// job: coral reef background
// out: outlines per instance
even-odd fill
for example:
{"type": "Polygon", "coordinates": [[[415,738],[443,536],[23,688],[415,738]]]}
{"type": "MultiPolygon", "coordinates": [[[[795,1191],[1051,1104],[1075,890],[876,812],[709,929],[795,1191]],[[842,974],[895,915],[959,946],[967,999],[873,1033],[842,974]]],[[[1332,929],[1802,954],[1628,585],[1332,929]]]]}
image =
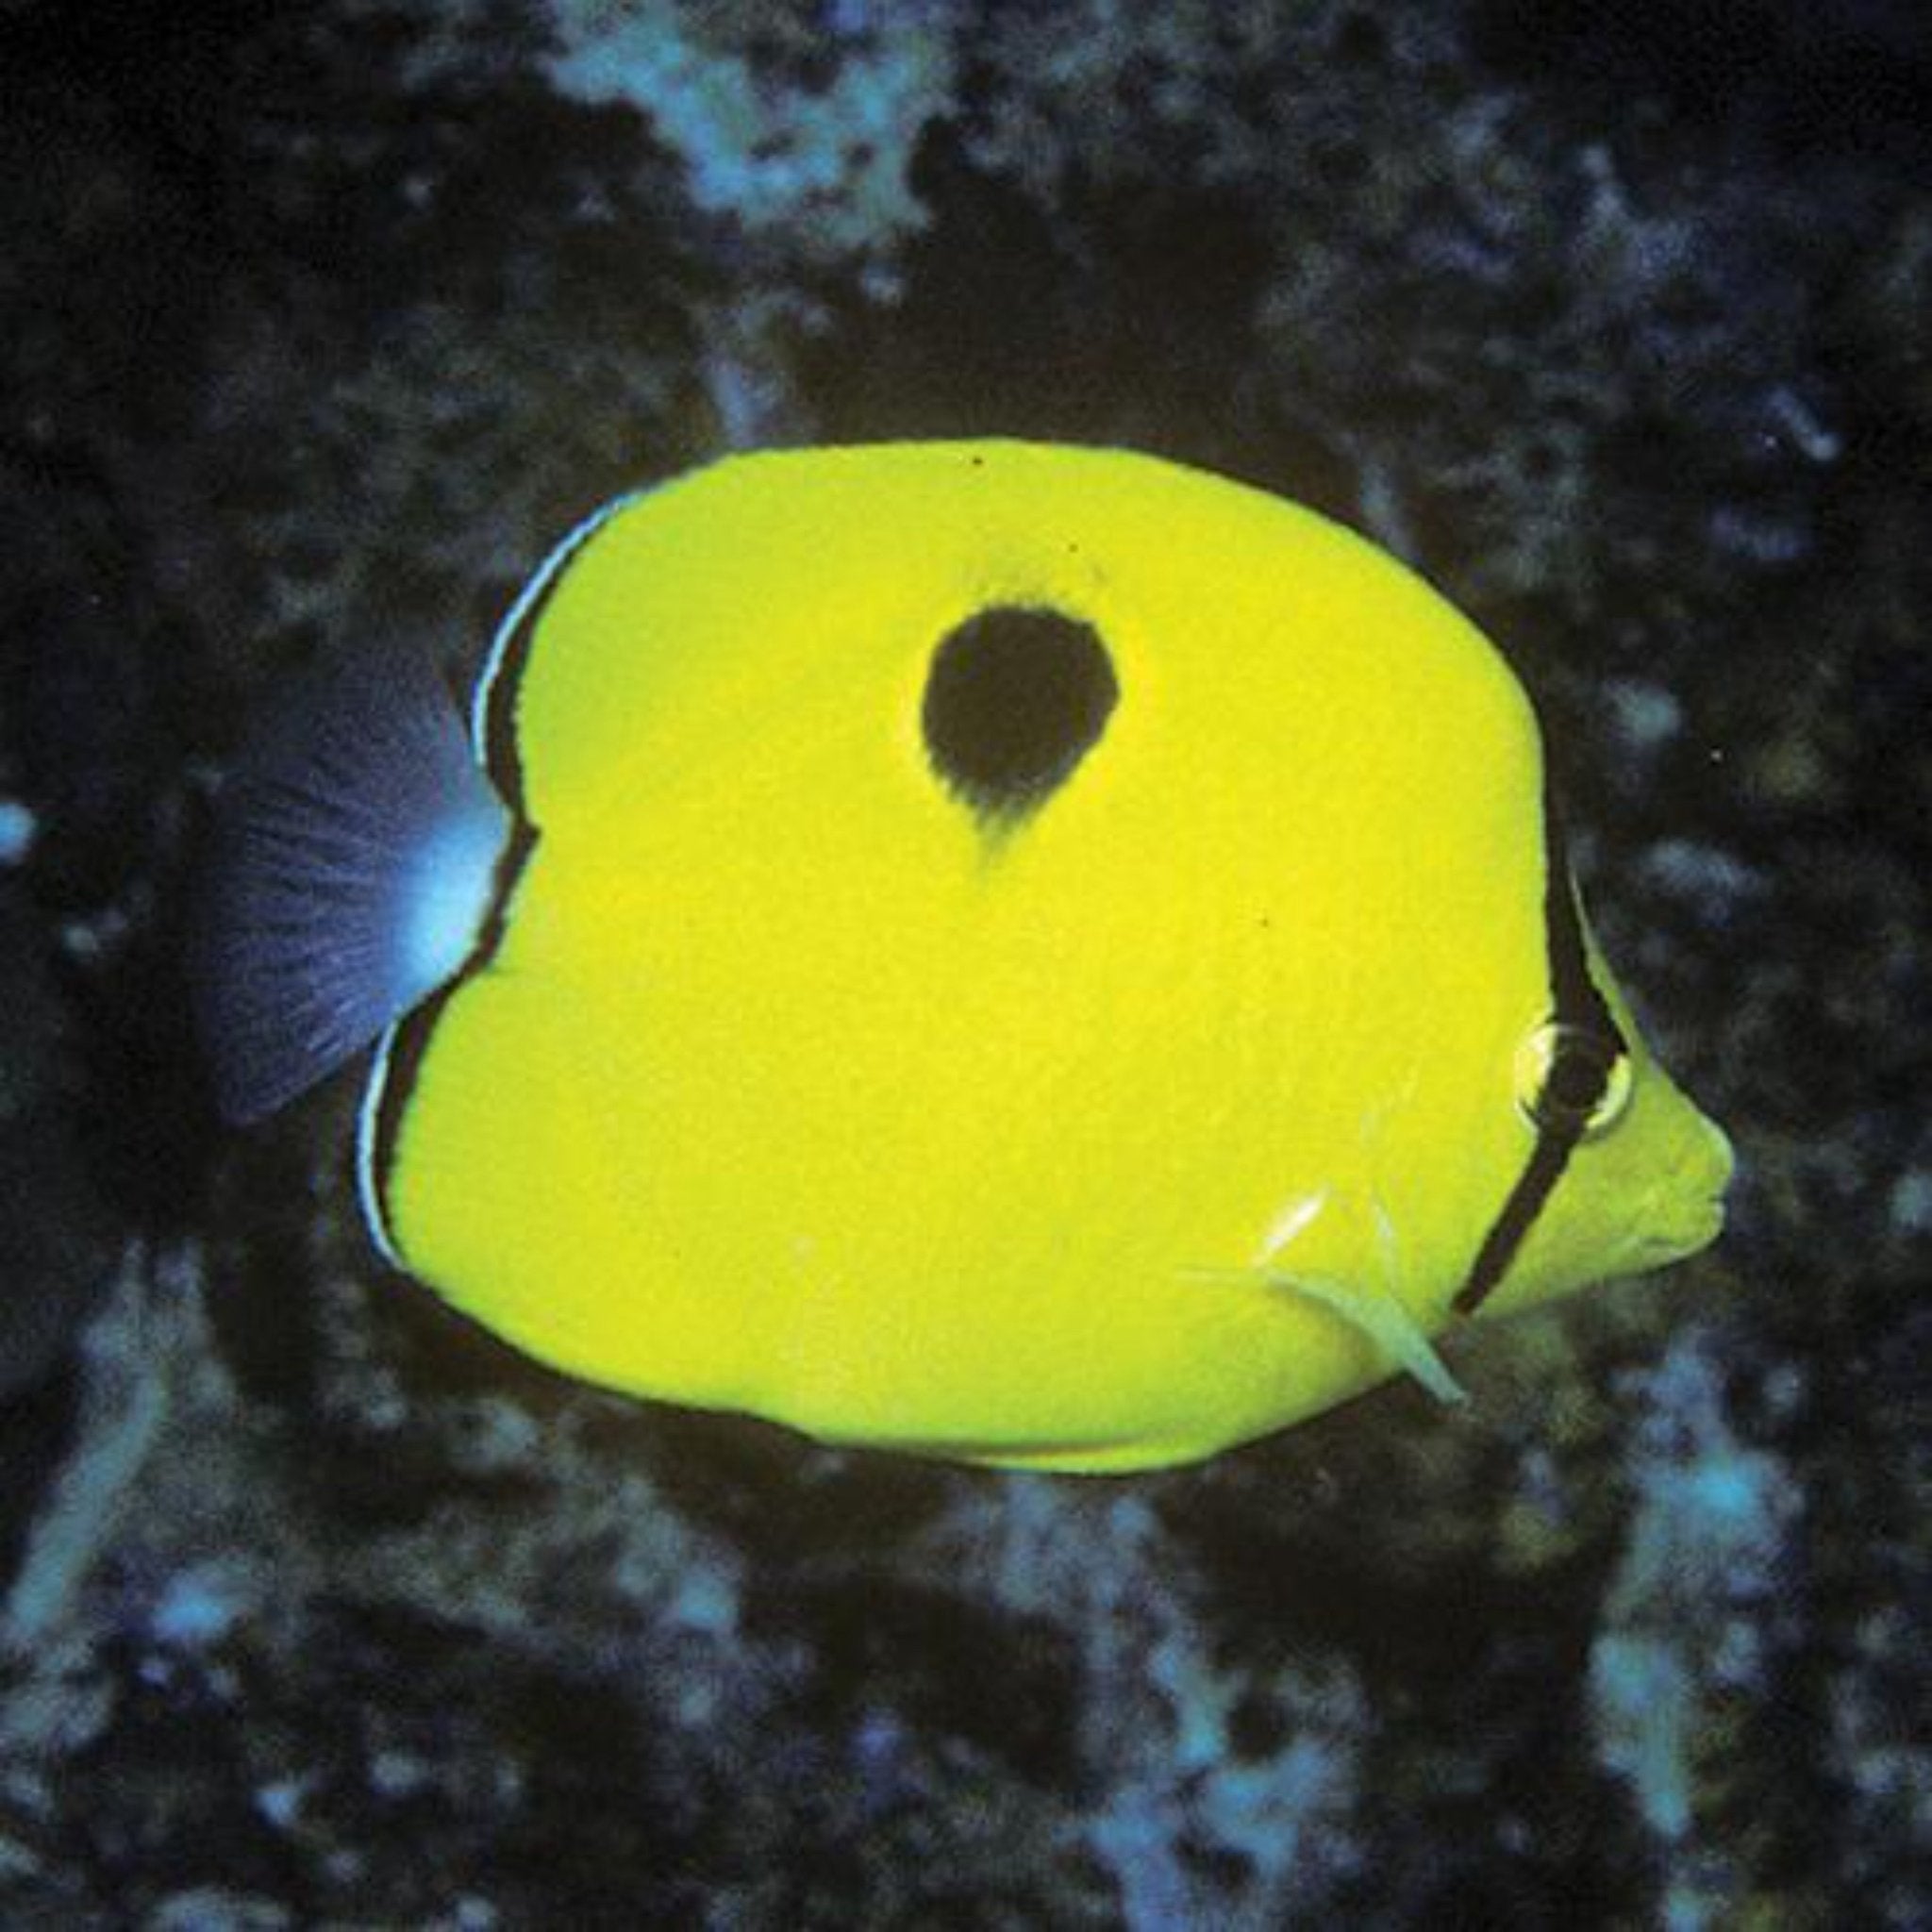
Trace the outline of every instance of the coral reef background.
{"type": "Polygon", "coordinates": [[[1356,2],[344,0],[277,9],[5,0],[0,43],[0,1918],[9,1926],[575,1925],[1923,1925],[1932,1920],[1932,1434],[1925,1402],[1932,1268],[1932,22],[1914,1],[1356,2]],[[998,431],[1139,444],[1307,499],[1410,558],[1510,650],[1554,722],[1597,918],[1671,1064],[1737,1138],[1745,1165],[1726,1241],[1696,1265],[1484,1333],[1457,1354],[1474,1411],[1446,1416],[1402,1385],[1203,1469],[1114,1484],[1021,1479],[820,1450],[754,1424],[624,1406],[542,1375],[381,1272],[360,1238],[344,1168],[346,1085],[245,1140],[215,1132],[185,1021],[181,939],[205,808],[256,697],[314,654],[403,628],[470,664],[524,572],[592,504],[732,444],[998,431]]]}

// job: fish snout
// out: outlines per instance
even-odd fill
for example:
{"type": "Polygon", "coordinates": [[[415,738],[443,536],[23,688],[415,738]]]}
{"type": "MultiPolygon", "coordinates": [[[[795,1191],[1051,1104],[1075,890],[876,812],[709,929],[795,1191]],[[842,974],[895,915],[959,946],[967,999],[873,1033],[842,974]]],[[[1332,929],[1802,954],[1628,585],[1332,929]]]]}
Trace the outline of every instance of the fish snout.
{"type": "Polygon", "coordinates": [[[1634,1232],[1635,1260],[1643,1267],[1660,1266],[1699,1252],[1717,1239],[1725,1222],[1725,1193],[1736,1168],[1736,1156],[1728,1136],[1709,1118],[1696,1113],[1671,1166],[1648,1190],[1634,1232]]]}

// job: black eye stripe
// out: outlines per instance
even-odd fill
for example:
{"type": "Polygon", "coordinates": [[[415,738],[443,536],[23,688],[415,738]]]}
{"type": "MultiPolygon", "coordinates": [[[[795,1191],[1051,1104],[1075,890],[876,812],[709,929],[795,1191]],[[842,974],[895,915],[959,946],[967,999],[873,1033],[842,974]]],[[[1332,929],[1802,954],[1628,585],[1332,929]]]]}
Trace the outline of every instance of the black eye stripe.
{"type": "Polygon", "coordinates": [[[1455,1313],[1473,1315],[1498,1284],[1534,1221],[1560,1176],[1581,1134],[1550,1129],[1540,1133],[1527,1164],[1491,1227],[1463,1285],[1451,1304],[1455,1313]]]}
{"type": "Polygon", "coordinates": [[[1610,1060],[1608,1055],[1567,1044],[1555,1060],[1540,1098],[1540,1104],[1557,1108],[1588,1108],[1603,1096],[1607,1081],[1610,1060]]]}
{"type": "Polygon", "coordinates": [[[1608,1092],[1624,1044],[1595,1030],[1559,1024],[1553,1028],[1556,1035],[1549,1069],[1528,1109],[1533,1122],[1541,1127],[1581,1122],[1587,1126],[1608,1092]]]}
{"type": "Polygon", "coordinates": [[[1579,1048],[1582,1064],[1572,1071],[1558,1054],[1536,1101],[1537,1139],[1528,1160],[1487,1234],[1451,1307],[1457,1314],[1473,1314],[1498,1286],[1586,1131],[1591,1113],[1607,1091],[1617,1058],[1629,1049],[1607,1004],[1590,974],[1582,924],[1567,857],[1567,845],[1545,747],[1543,799],[1545,859],[1545,924],[1553,1023],[1593,1043],[1591,1049],[1579,1048]]]}

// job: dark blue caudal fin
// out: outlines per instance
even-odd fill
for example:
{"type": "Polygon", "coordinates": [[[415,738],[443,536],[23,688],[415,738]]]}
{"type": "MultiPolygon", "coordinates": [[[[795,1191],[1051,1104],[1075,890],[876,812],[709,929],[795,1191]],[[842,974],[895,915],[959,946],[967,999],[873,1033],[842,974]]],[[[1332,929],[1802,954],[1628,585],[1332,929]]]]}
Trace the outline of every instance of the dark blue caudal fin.
{"type": "Polygon", "coordinates": [[[221,791],[194,974],[201,1025],[222,1113],[237,1123],[262,1118],[335,1071],[463,967],[491,920],[513,822],[476,764],[451,693],[425,654],[406,649],[357,658],[300,680],[275,704],[221,791]]]}

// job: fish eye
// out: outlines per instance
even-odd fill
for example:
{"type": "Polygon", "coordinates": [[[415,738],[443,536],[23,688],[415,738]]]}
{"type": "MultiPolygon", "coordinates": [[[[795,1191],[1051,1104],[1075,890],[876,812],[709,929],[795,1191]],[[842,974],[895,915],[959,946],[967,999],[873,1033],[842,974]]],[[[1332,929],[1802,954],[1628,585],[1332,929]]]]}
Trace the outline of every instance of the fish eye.
{"type": "Polygon", "coordinates": [[[1619,1041],[1592,1028],[1552,1021],[1538,1027],[1524,1039],[1515,1057],[1514,1086],[1518,1109],[1527,1124],[1540,1131],[1557,1130],[1591,1138],[1607,1130],[1626,1110],[1634,1091],[1634,1074],[1629,1056],[1619,1041]]]}
{"type": "Polygon", "coordinates": [[[1066,780],[1104,731],[1120,691],[1112,662],[1100,635],[1091,625],[1049,608],[995,605],[976,612],[947,633],[935,652],[924,697],[922,722],[928,757],[940,776],[979,812],[1008,815],[1030,809],[1066,780]]]}

